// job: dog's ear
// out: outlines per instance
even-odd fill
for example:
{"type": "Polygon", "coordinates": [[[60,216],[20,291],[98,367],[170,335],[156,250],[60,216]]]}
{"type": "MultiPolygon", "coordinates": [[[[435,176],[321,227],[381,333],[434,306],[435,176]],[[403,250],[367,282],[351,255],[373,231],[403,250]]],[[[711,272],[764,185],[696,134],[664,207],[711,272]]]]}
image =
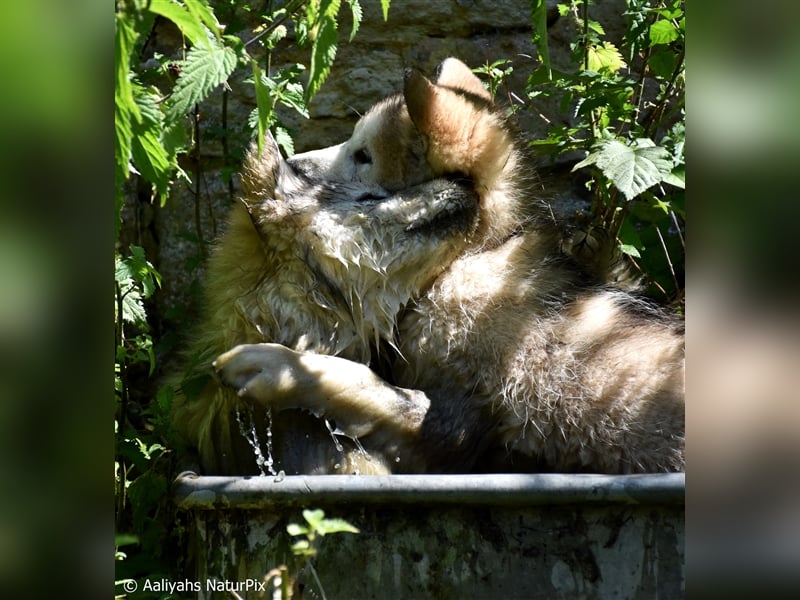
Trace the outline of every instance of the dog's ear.
{"type": "Polygon", "coordinates": [[[476,112],[472,103],[451,88],[443,87],[433,83],[417,70],[408,68],[405,72],[404,95],[409,116],[419,132],[427,139],[428,145],[427,159],[434,171],[441,174],[462,171],[467,161],[470,131],[476,118],[476,112]]]}
{"type": "MultiPolygon", "coordinates": [[[[428,139],[427,159],[432,169],[438,174],[461,173],[472,177],[478,185],[491,186],[500,175],[513,148],[513,142],[500,117],[484,102],[477,103],[456,88],[434,84],[417,70],[405,70],[404,95],[409,116],[419,132],[428,139]]],[[[455,60],[453,68],[448,67],[445,77],[448,81],[454,70],[461,70],[456,63],[468,70],[463,64],[455,60]]]]}
{"type": "Polygon", "coordinates": [[[440,92],[433,83],[418,70],[409,68],[404,71],[404,96],[407,108],[412,121],[419,131],[424,135],[429,136],[433,134],[434,125],[437,120],[436,114],[441,103],[439,96],[440,92]]]}
{"type": "Polygon", "coordinates": [[[488,91],[484,88],[480,80],[471,70],[468,66],[459,60],[451,57],[441,62],[437,69],[436,74],[435,81],[437,85],[459,89],[473,95],[491,103],[492,99],[488,91]]]}
{"type": "Polygon", "coordinates": [[[243,190],[246,197],[252,200],[259,198],[272,197],[274,190],[280,179],[281,171],[288,168],[271,133],[267,130],[260,152],[257,143],[253,142],[246,154],[241,171],[241,181],[243,190]]]}

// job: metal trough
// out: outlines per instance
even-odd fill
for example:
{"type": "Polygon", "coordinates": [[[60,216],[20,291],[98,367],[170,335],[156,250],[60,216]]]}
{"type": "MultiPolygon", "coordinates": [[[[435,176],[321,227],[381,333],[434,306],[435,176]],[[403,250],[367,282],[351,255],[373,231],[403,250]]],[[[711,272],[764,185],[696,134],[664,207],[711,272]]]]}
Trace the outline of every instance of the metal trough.
{"type": "Polygon", "coordinates": [[[617,598],[668,599],[684,597],[684,503],[685,477],[682,473],[616,476],[545,474],[360,476],[207,477],[184,473],[176,479],[174,494],[178,508],[187,513],[193,569],[187,580],[199,598],[232,598],[231,589],[244,598],[271,598],[269,591],[260,597],[259,584],[269,570],[292,561],[287,523],[303,523],[301,508],[322,508],[328,517],[343,518],[360,529],[360,534],[335,534],[323,537],[312,566],[295,574],[304,586],[303,598],[363,598],[544,599],[617,598]]]}

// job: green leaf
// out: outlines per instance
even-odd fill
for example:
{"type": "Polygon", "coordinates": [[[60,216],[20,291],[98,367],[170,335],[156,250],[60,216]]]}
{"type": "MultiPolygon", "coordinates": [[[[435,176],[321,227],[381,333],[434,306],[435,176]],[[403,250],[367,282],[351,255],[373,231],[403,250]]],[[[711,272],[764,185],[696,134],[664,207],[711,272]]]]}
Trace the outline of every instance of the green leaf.
{"type": "Polygon", "coordinates": [[[167,193],[173,169],[172,159],[161,141],[163,115],[159,106],[160,97],[155,88],[146,88],[134,83],[133,89],[135,102],[141,118],[138,122],[133,123],[132,128],[131,152],[134,165],[145,180],[152,184],[163,199],[167,193]]]}
{"type": "MultiPolygon", "coordinates": [[[[131,157],[132,122],[139,120],[141,116],[134,100],[130,69],[130,59],[137,36],[135,29],[131,20],[123,14],[117,14],[115,20],[115,157],[115,184],[117,196],[117,213],[121,208],[122,183],[129,177],[129,165],[131,157]]],[[[118,227],[119,213],[115,221],[118,227]]]]}
{"type": "Polygon", "coordinates": [[[361,21],[363,17],[363,13],[362,8],[358,0],[347,0],[347,1],[351,8],[352,20],[352,27],[351,32],[349,37],[349,41],[352,42],[359,28],[361,21]]]}
{"type": "Polygon", "coordinates": [[[210,46],[208,31],[204,24],[199,12],[193,13],[186,7],[172,0],[150,0],[146,5],[148,10],[155,14],[160,15],[173,22],[179,29],[184,36],[190,40],[192,44],[196,46],[201,45],[208,47],[210,46]]]}
{"type": "Polygon", "coordinates": [[[320,522],[317,528],[317,532],[321,535],[327,535],[325,534],[346,532],[351,533],[359,533],[359,530],[348,522],[341,519],[334,518],[332,519],[325,519],[320,522]]]}
{"type": "Polygon", "coordinates": [[[656,77],[664,79],[669,79],[675,69],[677,57],[675,53],[667,47],[661,47],[653,50],[650,55],[647,62],[652,72],[656,77]]]}
{"type": "Polygon", "coordinates": [[[135,134],[132,140],[132,154],[133,162],[139,172],[144,179],[151,183],[162,198],[166,195],[170,182],[172,170],[168,154],[162,144],[157,131],[149,130],[138,130],[134,128],[135,134]]]}
{"type": "Polygon", "coordinates": [[[237,65],[237,55],[232,48],[209,41],[209,45],[195,46],[189,51],[185,60],[181,62],[181,72],[175,84],[173,93],[169,100],[166,112],[166,116],[169,121],[175,121],[189,113],[193,106],[206,98],[214,88],[226,81],[237,65]]]}
{"type": "Polygon", "coordinates": [[[219,39],[221,32],[220,25],[216,18],[212,9],[210,8],[205,0],[182,0],[189,12],[215,35],[219,39]]]}
{"type": "Polygon", "coordinates": [[[632,256],[636,258],[640,258],[641,254],[635,246],[627,244],[620,243],[619,248],[622,253],[632,256]]]}
{"type": "Polygon", "coordinates": [[[650,47],[661,44],[667,44],[679,38],[679,34],[676,28],[670,21],[661,19],[651,25],[649,33],[650,43],[650,47]]]}
{"type": "Polygon", "coordinates": [[[388,18],[388,14],[391,1],[392,0],[381,0],[381,4],[382,12],[384,20],[385,22],[388,18]]]}
{"type": "Polygon", "coordinates": [[[324,511],[320,509],[310,510],[306,509],[302,513],[304,518],[310,524],[311,530],[315,531],[324,518],[324,511]]]}
{"type": "Polygon", "coordinates": [[[139,544],[139,536],[131,534],[115,534],[115,547],[120,547],[128,545],[139,544]]]}
{"type": "Polygon", "coordinates": [[[141,295],[134,287],[128,285],[127,289],[123,288],[122,307],[122,317],[124,321],[136,324],[146,324],[146,312],[143,305],[141,295]]]}
{"type": "Polygon", "coordinates": [[[293,554],[299,556],[314,556],[316,553],[315,549],[311,547],[310,541],[306,540],[297,540],[291,547],[293,554]]]}
{"type": "Polygon", "coordinates": [[[311,61],[309,72],[309,78],[305,96],[306,104],[317,93],[327,77],[336,55],[338,40],[337,24],[334,18],[323,14],[320,18],[319,29],[313,43],[311,61]]]}
{"type": "Polygon", "coordinates": [[[276,127],[274,133],[275,140],[279,147],[283,149],[284,154],[288,157],[291,157],[294,153],[294,143],[292,137],[286,129],[282,127],[276,127]]]}
{"type": "Polygon", "coordinates": [[[601,44],[590,46],[587,55],[587,63],[584,67],[590,71],[594,71],[598,73],[608,73],[613,74],[626,67],[626,63],[616,46],[609,42],[602,42],[601,44]]]}
{"type": "Polygon", "coordinates": [[[632,256],[636,258],[641,258],[640,248],[644,251],[644,246],[638,232],[627,217],[622,223],[618,234],[619,248],[622,253],[632,256]]]}
{"type": "Polygon", "coordinates": [[[676,167],[668,174],[663,177],[663,182],[681,189],[685,189],[685,165],[681,165],[676,167]]]}
{"type": "Polygon", "coordinates": [[[665,148],[657,146],[649,139],[640,139],[631,147],[618,140],[604,140],[585,159],[573,167],[573,171],[592,164],[596,165],[601,171],[625,196],[629,201],[648,188],[663,180],[672,170],[672,162],[668,152],[665,148]]]}
{"type": "Polygon", "coordinates": [[[303,516],[309,524],[310,530],[320,535],[343,532],[359,533],[359,530],[349,523],[341,519],[334,518],[326,519],[323,510],[318,509],[314,510],[303,510],[303,516]]]}
{"type": "Polygon", "coordinates": [[[589,20],[588,25],[589,29],[602,36],[604,36],[605,32],[602,26],[599,22],[593,20],[589,20]]]}
{"type": "Polygon", "coordinates": [[[271,126],[275,120],[273,95],[262,70],[254,60],[252,63],[257,107],[254,113],[257,117],[257,135],[258,151],[261,152],[263,148],[263,141],[267,131],[271,126]]]}
{"type": "Polygon", "coordinates": [[[544,0],[533,0],[532,5],[532,22],[534,34],[532,40],[536,47],[538,56],[542,64],[540,68],[541,74],[546,74],[546,80],[552,79],[551,64],[549,53],[548,41],[547,18],[547,2],[544,0]]]}
{"type": "Polygon", "coordinates": [[[311,532],[308,527],[303,525],[299,525],[295,523],[291,523],[287,525],[287,530],[288,534],[292,536],[306,535],[311,532]]]}

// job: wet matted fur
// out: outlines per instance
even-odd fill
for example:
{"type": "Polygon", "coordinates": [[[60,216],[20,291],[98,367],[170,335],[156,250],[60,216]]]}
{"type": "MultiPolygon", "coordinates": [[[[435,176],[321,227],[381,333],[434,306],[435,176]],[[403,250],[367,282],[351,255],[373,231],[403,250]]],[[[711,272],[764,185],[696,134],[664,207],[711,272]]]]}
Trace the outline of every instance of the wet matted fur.
{"type": "Polygon", "coordinates": [[[257,431],[263,431],[266,408],[273,412],[273,456],[286,472],[437,472],[497,470],[593,471],[614,473],[677,470],[684,468],[684,349],[683,322],[634,294],[612,287],[564,254],[551,211],[536,197],[531,161],[507,119],[463,62],[447,59],[432,82],[416,70],[406,71],[404,91],[379,103],[362,118],[345,144],[297,156],[285,163],[269,139],[263,152],[250,151],[243,173],[244,197],[208,268],[209,316],[195,342],[195,353],[214,363],[219,379],[206,379],[198,394],[179,397],[175,420],[208,472],[245,473],[255,470],[254,452],[239,430],[243,414],[254,415],[257,431]],[[359,443],[334,445],[328,429],[359,443]]]}

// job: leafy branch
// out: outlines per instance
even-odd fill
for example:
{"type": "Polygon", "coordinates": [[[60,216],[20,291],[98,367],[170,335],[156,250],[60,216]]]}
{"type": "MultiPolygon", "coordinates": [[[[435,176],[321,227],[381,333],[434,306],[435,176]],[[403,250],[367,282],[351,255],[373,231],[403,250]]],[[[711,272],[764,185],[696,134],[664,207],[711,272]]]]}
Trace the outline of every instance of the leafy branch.
{"type": "Polygon", "coordinates": [[[529,76],[527,90],[529,98],[560,95],[564,106],[573,107],[570,125],[552,125],[546,138],[532,143],[542,154],[554,156],[567,156],[580,151],[585,155],[572,169],[588,173],[588,187],[593,195],[589,228],[601,228],[616,239],[619,249],[646,278],[653,292],[665,298],[681,301],[684,246],[682,229],[685,218],[685,20],[684,3],[680,0],[627,0],[627,29],[620,47],[607,40],[602,25],[589,16],[589,0],[574,0],[557,6],[560,16],[571,20],[576,33],[572,43],[574,68],[560,72],[550,64],[546,27],[542,24],[547,2],[535,0],[532,13],[533,37],[541,66],[529,76]]]}
{"type": "MultiPolygon", "coordinates": [[[[251,75],[257,103],[249,124],[260,141],[268,128],[274,128],[277,141],[290,153],[293,141],[277,122],[276,107],[282,104],[308,117],[307,105],[327,78],[336,55],[341,0],[291,0],[281,8],[273,10],[271,1],[265,12],[244,2],[235,6],[261,20],[248,41],[226,34],[208,0],[115,0],[115,382],[116,418],[115,494],[117,527],[126,533],[118,537],[118,546],[140,543],[143,549],[137,556],[145,562],[158,555],[170,524],[154,518],[163,508],[168,486],[166,474],[158,472],[160,457],[170,453],[162,439],[171,402],[170,387],[161,388],[154,399],[137,404],[132,386],[137,372],[152,376],[156,368],[156,357],[145,305],[161,284],[161,277],[140,246],[120,243],[124,201],[141,181],[151,190],[151,199],[164,204],[177,181],[194,182],[195,196],[200,196],[200,160],[195,161],[196,170],[190,174],[181,169],[180,158],[192,152],[200,158],[200,104],[222,87],[224,112],[230,80],[239,69],[251,75]],[[310,48],[310,65],[297,64],[274,72],[270,66],[270,53],[288,34],[287,22],[293,21],[298,45],[310,48]],[[183,38],[173,58],[147,51],[149,38],[163,20],[175,26],[183,38]],[[263,49],[267,57],[265,66],[256,58],[263,49]]],[[[358,30],[363,14],[358,0],[344,0],[352,15],[351,41],[358,30]]],[[[128,554],[117,549],[114,556],[126,559],[118,566],[129,573],[137,573],[128,554]]],[[[309,538],[326,533],[324,521],[310,523],[309,538]]],[[[203,244],[197,204],[195,214],[199,244],[203,244]]],[[[380,0],[385,20],[391,0],[380,0]]],[[[227,165],[228,155],[227,132],[223,138],[223,151],[227,165]]]]}

